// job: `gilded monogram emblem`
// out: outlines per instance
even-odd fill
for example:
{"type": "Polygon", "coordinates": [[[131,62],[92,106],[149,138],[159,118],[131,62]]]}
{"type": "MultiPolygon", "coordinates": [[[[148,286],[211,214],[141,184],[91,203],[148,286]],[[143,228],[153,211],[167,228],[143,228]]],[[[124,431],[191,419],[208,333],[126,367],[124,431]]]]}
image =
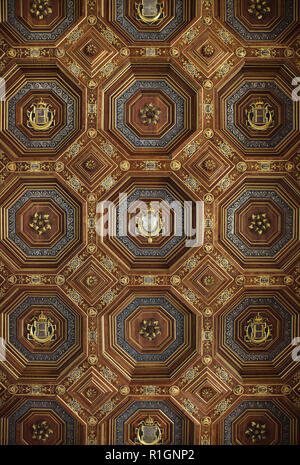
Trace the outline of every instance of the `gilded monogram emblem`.
{"type": "Polygon", "coordinates": [[[56,331],[56,325],[53,325],[51,319],[47,318],[47,316],[41,311],[39,316],[33,318],[33,323],[27,325],[27,330],[30,332],[26,335],[29,340],[33,340],[41,344],[56,340],[55,329],[56,331]]]}
{"type": "Polygon", "coordinates": [[[31,105],[30,109],[27,113],[28,118],[27,125],[30,128],[39,131],[45,131],[55,126],[55,122],[54,118],[55,114],[55,110],[51,111],[51,105],[44,102],[42,98],[37,104],[31,105]]]}
{"type": "Polygon", "coordinates": [[[157,22],[163,18],[164,17],[163,10],[163,2],[160,2],[156,0],[143,0],[139,3],[136,3],[136,8],[137,12],[136,15],[137,19],[145,23],[150,24],[157,22]]]}
{"type": "Polygon", "coordinates": [[[274,126],[274,110],[272,110],[269,104],[259,101],[258,102],[251,104],[249,108],[246,110],[246,114],[247,120],[246,122],[247,126],[254,130],[259,131],[264,131],[269,128],[274,126]]]}
{"type": "Polygon", "coordinates": [[[271,227],[271,223],[266,213],[262,213],[252,214],[249,221],[249,229],[259,235],[261,235],[266,232],[271,227]]]}
{"type": "Polygon", "coordinates": [[[162,444],[162,430],[158,422],[154,421],[155,420],[149,416],[145,421],[141,421],[136,429],[136,437],[135,442],[144,445],[149,445],[162,444]]]}
{"type": "Polygon", "coordinates": [[[247,326],[245,328],[245,333],[244,340],[247,342],[258,345],[266,342],[272,340],[272,336],[271,332],[272,328],[272,325],[268,324],[266,319],[265,319],[258,313],[255,317],[251,319],[247,322],[247,326]]]}
{"type": "Polygon", "coordinates": [[[246,431],[245,432],[246,436],[250,439],[252,443],[255,443],[266,439],[267,435],[266,430],[266,425],[260,423],[256,421],[251,421],[251,422],[248,426],[246,431]]]}
{"type": "Polygon", "coordinates": [[[151,244],[153,237],[157,237],[161,233],[162,227],[162,220],[159,212],[151,208],[151,202],[147,210],[143,210],[141,216],[138,220],[136,225],[137,233],[144,237],[148,239],[148,243],[151,244]]]}
{"type": "Polygon", "coordinates": [[[152,103],[150,103],[145,105],[141,110],[140,108],[139,114],[142,124],[147,125],[157,125],[157,122],[158,124],[160,118],[161,110],[152,103]]]}
{"type": "Polygon", "coordinates": [[[270,2],[266,0],[252,0],[250,1],[249,2],[249,6],[248,11],[251,15],[256,17],[258,20],[262,20],[267,16],[268,16],[271,11],[271,9],[269,5],[270,2]]]}
{"type": "Polygon", "coordinates": [[[32,430],[32,439],[40,441],[45,442],[53,435],[53,430],[49,423],[44,420],[33,424],[31,428],[32,430]]]}

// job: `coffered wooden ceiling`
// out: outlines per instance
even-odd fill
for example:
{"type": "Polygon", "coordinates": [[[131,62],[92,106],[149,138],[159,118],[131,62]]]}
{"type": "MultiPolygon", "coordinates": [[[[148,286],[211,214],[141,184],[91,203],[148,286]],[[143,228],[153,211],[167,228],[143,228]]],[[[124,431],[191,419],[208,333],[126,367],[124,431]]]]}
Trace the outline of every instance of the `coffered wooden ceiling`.
{"type": "Polygon", "coordinates": [[[0,176],[1,218],[1,335],[6,344],[6,360],[0,364],[0,444],[128,444],[258,445],[299,443],[300,363],[292,359],[293,339],[300,336],[298,300],[300,285],[297,264],[299,229],[299,104],[292,96],[292,79],[300,74],[300,43],[297,1],[129,0],[1,0],[0,68],[6,93],[1,104],[0,176]],[[204,244],[187,248],[184,236],[157,234],[150,243],[144,236],[123,236],[116,223],[116,236],[100,238],[96,231],[98,201],[109,200],[120,206],[119,193],[127,193],[129,206],[134,201],[204,201],[204,244]]]}

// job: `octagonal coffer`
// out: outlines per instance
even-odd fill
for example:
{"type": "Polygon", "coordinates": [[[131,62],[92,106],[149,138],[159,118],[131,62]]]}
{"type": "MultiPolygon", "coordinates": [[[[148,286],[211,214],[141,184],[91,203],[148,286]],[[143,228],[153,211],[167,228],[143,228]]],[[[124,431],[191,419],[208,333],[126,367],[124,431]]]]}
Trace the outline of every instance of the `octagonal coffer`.
{"type": "Polygon", "coordinates": [[[149,296],[130,295],[109,312],[102,316],[101,321],[104,333],[104,355],[119,365],[119,369],[125,372],[131,379],[152,379],[156,374],[165,379],[171,379],[197,352],[198,342],[197,338],[198,330],[198,321],[196,315],[192,314],[189,310],[170,295],[166,293],[149,296]]]}
{"type": "Polygon", "coordinates": [[[286,409],[282,408],[283,406],[272,400],[252,399],[247,400],[243,400],[228,414],[221,421],[221,426],[223,438],[219,440],[218,444],[233,445],[245,445],[252,446],[258,445],[262,446],[271,445],[286,445],[290,444],[291,425],[294,420],[293,415],[287,414],[286,409]]]}
{"type": "Polygon", "coordinates": [[[46,399],[26,399],[21,402],[13,402],[3,418],[7,425],[8,431],[7,444],[12,445],[76,445],[81,432],[82,427],[56,400],[46,399]]]}
{"type": "Polygon", "coordinates": [[[199,90],[185,78],[183,79],[178,70],[172,65],[145,63],[141,65],[132,64],[126,69],[121,71],[119,76],[113,82],[108,84],[103,91],[104,109],[103,129],[119,142],[130,155],[142,154],[161,155],[168,155],[180,145],[195,131],[199,128],[198,94],[199,90]]]}

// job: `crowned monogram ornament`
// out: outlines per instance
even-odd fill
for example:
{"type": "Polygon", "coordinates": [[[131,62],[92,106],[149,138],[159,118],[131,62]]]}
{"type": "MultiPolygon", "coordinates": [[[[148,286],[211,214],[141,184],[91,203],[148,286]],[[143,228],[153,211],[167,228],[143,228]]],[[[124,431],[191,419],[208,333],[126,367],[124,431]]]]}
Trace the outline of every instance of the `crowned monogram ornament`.
{"type": "Polygon", "coordinates": [[[37,131],[45,131],[55,126],[55,122],[54,118],[56,110],[51,110],[51,105],[44,102],[42,97],[39,102],[31,105],[30,109],[27,113],[28,118],[27,125],[28,127],[37,131]]]}

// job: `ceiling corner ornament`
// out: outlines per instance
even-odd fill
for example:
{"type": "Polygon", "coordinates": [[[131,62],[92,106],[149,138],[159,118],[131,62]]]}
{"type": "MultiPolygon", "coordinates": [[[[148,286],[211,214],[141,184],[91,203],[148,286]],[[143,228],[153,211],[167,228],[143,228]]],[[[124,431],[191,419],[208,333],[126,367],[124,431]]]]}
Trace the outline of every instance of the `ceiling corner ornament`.
{"type": "Polygon", "coordinates": [[[269,14],[271,11],[271,9],[269,5],[270,2],[265,0],[250,0],[249,3],[248,13],[252,14],[251,15],[256,17],[256,19],[261,20],[265,19],[269,14]]]}
{"type": "Polygon", "coordinates": [[[164,18],[163,7],[163,3],[156,0],[143,0],[139,3],[136,3],[136,18],[144,23],[149,24],[157,23],[159,21],[164,18]]]}
{"type": "Polygon", "coordinates": [[[150,341],[154,340],[158,336],[161,334],[161,329],[158,321],[153,319],[149,319],[151,320],[143,320],[140,325],[140,329],[139,334],[150,341]]]}
{"type": "Polygon", "coordinates": [[[266,319],[264,318],[258,313],[254,318],[250,319],[247,323],[248,323],[245,328],[245,333],[244,340],[249,343],[259,345],[271,340],[273,338],[271,333],[272,325],[268,324],[266,319]]]}
{"type": "Polygon", "coordinates": [[[266,425],[260,423],[256,421],[251,421],[251,422],[248,426],[245,432],[246,435],[251,441],[253,443],[259,442],[266,439],[267,437],[266,425]]]}
{"type": "Polygon", "coordinates": [[[27,324],[27,329],[29,332],[27,335],[28,340],[32,340],[41,344],[53,341],[56,339],[55,331],[57,326],[52,324],[52,320],[49,318],[41,311],[40,315],[38,317],[34,317],[32,324],[27,324]]]}
{"type": "Polygon", "coordinates": [[[54,118],[56,110],[51,111],[51,105],[44,102],[42,97],[39,102],[36,104],[31,105],[32,110],[28,110],[27,114],[28,118],[27,125],[30,128],[39,131],[45,131],[55,126],[55,122],[54,118]]]}
{"type": "Polygon", "coordinates": [[[162,430],[158,422],[156,421],[149,415],[144,421],[141,421],[136,429],[136,437],[135,442],[144,445],[149,445],[162,444],[162,430]]]}
{"type": "Polygon", "coordinates": [[[47,16],[51,15],[53,11],[50,5],[50,4],[49,0],[32,0],[30,6],[31,6],[30,11],[30,12],[34,18],[40,20],[44,20],[47,16]]]}
{"type": "Polygon", "coordinates": [[[151,102],[152,103],[146,104],[141,110],[140,108],[139,114],[142,124],[150,126],[153,125],[157,125],[160,119],[161,110],[157,107],[151,102]]]}
{"type": "Polygon", "coordinates": [[[274,126],[274,111],[269,104],[262,101],[258,101],[250,105],[250,107],[246,110],[246,114],[247,120],[246,122],[247,126],[254,130],[259,131],[265,131],[269,128],[274,126]]]}
{"type": "Polygon", "coordinates": [[[32,430],[32,439],[39,441],[46,442],[53,434],[53,430],[52,428],[47,421],[40,421],[38,422],[33,424],[31,428],[32,430]]]}
{"type": "Polygon", "coordinates": [[[39,212],[35,212],[29,224],[30,228],[31,228],[40,235],[41,235],[52,229],[52,227],[49,219],[50,215],[48,214],[43,213],[39,212]]]}
{"type": "Polygon", "coordinates": [[[162,230],[162,219],[158,210],[156,212],[152,207],[150,202],[147,210],[143,210],[141,216],[138,220],[136,225],[137,233],[144,237],[148,239],[148,243],[151,244],[153,239],[154,238],[159,236],[162,230]]]}
{"type": "Polygon", "coordinates": [[[270,229],[271,225],[271,223],[265,212],[261,212],[254,214],[255,213],[252,214],[249,220],[249,229],[259,235],[261,235],[265,233],[270,229]]]}

